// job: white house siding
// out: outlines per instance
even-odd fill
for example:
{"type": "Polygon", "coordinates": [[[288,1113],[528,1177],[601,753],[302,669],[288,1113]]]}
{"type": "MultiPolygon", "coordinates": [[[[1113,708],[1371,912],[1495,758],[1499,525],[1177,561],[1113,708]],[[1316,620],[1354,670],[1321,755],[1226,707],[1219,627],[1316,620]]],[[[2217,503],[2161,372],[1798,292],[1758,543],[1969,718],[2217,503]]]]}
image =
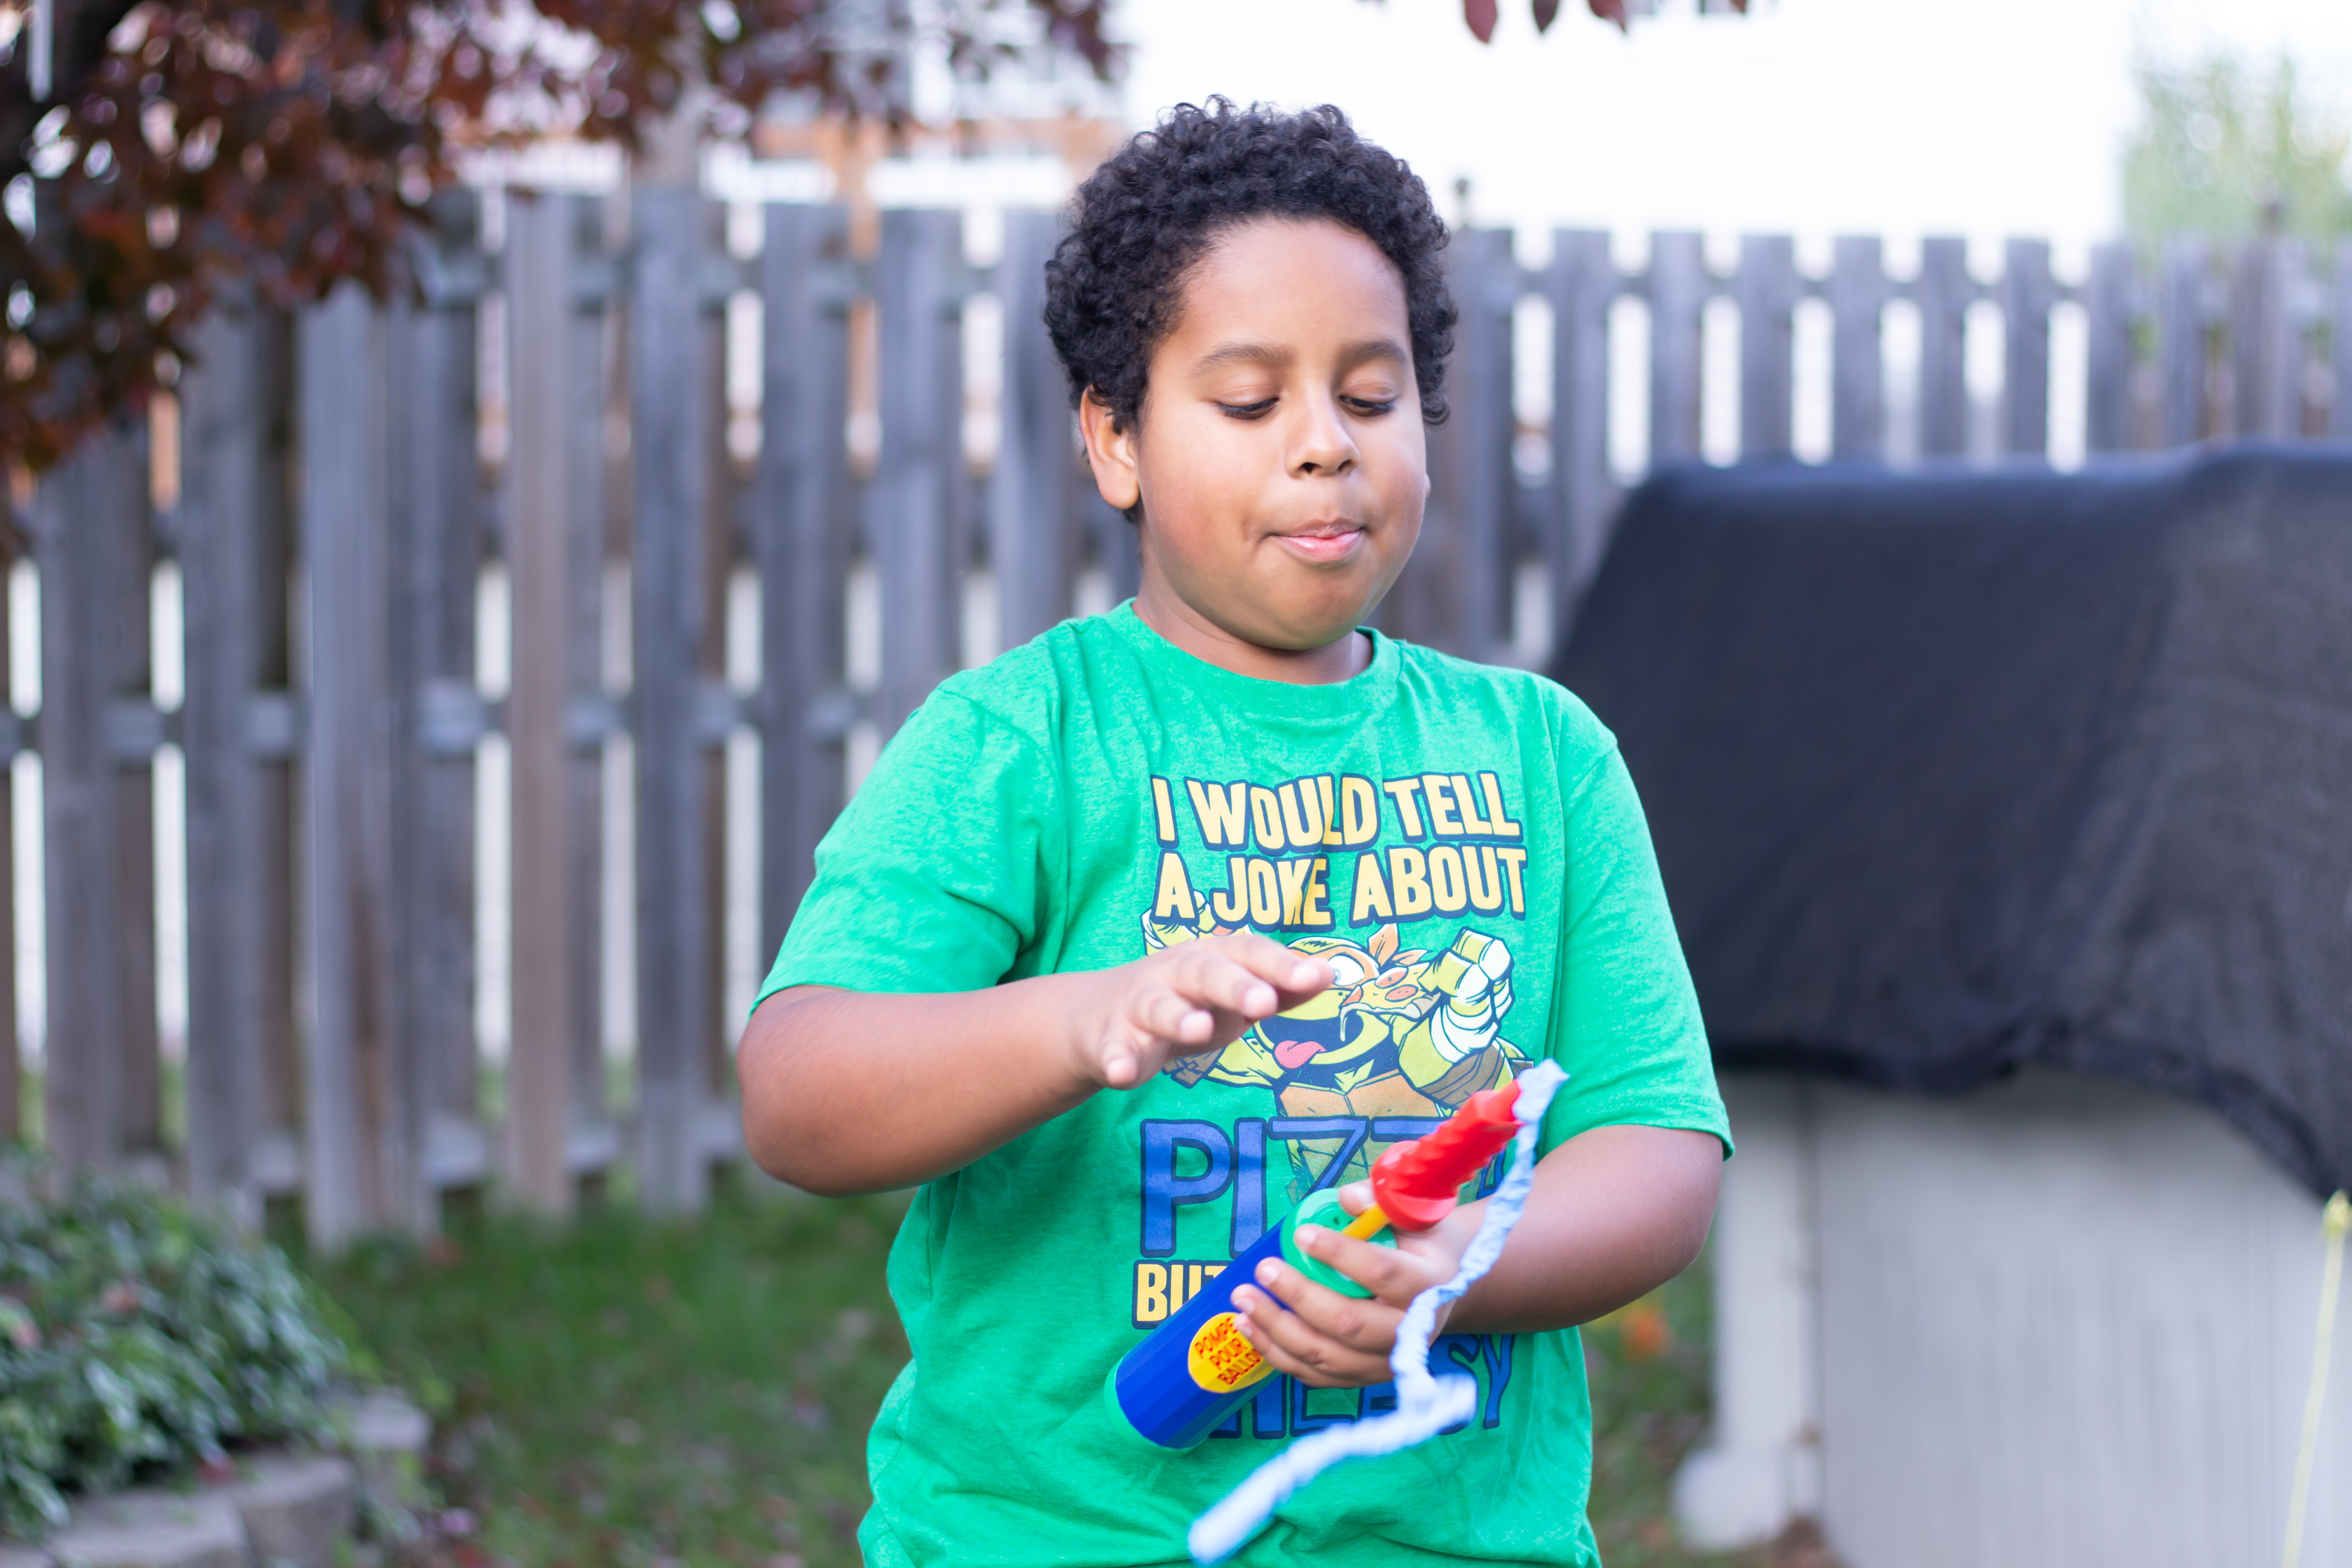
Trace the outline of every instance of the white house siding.
{"type": "MultiPolygon", "coordinates": [[[[1731,1165],[1715,1239],[1718,1424],[1715,1447],[1693,1457],[1677,1492],[1686,1534],[1716,1545],[1770,1533],[1793,1512],[1817,1512],[1847,1568],[2210,1568],[2278,1563],[2311,1361],[2322,1251],[2317,1203],[2219,1118],[2181,1101],[2108,1080],[2036,1072],[1958,1100],[1943,1100],[1773,1078],[1730,1077],[1725,1084],[1743,1155],[1731,1165]]],[[[2352,1323],[2337,1324],[2341,1345],[2314,1479],[2303,1568],[2352,1568],[2352,1323]]]]}

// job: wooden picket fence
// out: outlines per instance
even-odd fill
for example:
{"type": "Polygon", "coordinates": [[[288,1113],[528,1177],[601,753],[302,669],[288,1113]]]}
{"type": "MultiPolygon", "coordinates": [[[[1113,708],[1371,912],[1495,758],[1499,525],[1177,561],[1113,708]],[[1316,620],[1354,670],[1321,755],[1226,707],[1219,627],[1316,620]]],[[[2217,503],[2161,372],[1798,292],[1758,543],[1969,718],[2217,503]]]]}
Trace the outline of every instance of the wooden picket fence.
{"type": "MultiPolygon", "coordinates": [[[[694,189],[641,189],[618,242],[608,202],[508,195],[499,244],[485,247],[480,202],[453,197],[402,299],[382,305],[350,290],[293,318],[230,306],[212,317],[164,420],[110,429],[40,483],[30,511],[39,591],[39,712],[0,712],[0,754],[37,750],[43,783],[47,1142],[67,1168],[151,1164],[196,1195],[251,1214],[263,1197],[299,1195],[313,1237],[435,1225],[441,1193],[495,1181],[518,1201],[561,1211],[583,1182],[625,1165],[647,1205],[688,1210],[739,1145],[721,996],[726,742],[757,735],[758,945],[772,953],[810,876],[813,847],[845,799],[851,737],[884,738],[967,653],[964,612],[979,603],[1007,647],[1134,583],[1134,540],[1082,473],[1061,374],[1038,320],[1053,215],[1008,215],[997,260],[970,266],[958,214],[892,210],[862,256],[841,208],[777,205],[757,211],[757,246],[723,244],[724,213],[694,189]],[[510,759],[511,1023],[499,1120],[488,1118],[476,1010],[476,767],[494,734],[510,759]],[[184,1137],[166,1137],[157,1002],[154,789],[167,747],[184,778],[188,900],[184,1137]],[[617,1095],[601,1047],[606,789],[620,775],[633,794],[635,1053],[617,1095]],[[969,439],[964,314],[990,295],[1003,322],[992,441],[969,439]],[[151,585],[168,559],[181,584],[184,692],[159,704],[149,638],[151,585]],[[477,679],[477,603],[494,563],[508,585],[511,677],[501,694],[477,679]],[[750,579],[758,610],[758,679],[724,679],[730,585],[750,579]],[[852,679],[852,583],[873,584],[879,664],[852,679]]],[[[1825,277],[1802,276],[1790,239],[1754,237],[1718,276],[1696,234],[1654,235],[1643,268],[1621,271],[1605,233],[1559,232],[1547,266],[1523,268],[1505,231],[1466,230],[1450,252],[1462,316],[1423,545],[1382,618],[1394,633],[1490,660],[1539,660],[1596,568],[1625,475],[1612,468],[1612,356],[1630,353],[1625,300],[1646,310],[1648,462],[1700,452],[1711,300],[1737,307],[1738,456],[1785,459],[1797,448],[1800,318],[1830,317],[1828,456],[1878,457],[1895,434],[1882,334],[1890,307],[1916,312],[1918,355],[1908,440],[1921,458],[2050,451],[2053,319],[2072,310],[2087,340],[2077,428],[2093,454],[2242,436],[2352,436],[2352,246],[2325,269],[2294,243],[2098,249],[2081,285],[2053,281],[2048,245],[2012,241],[1998,281],[1975,279],[1961,241],[1927,240],[1914,278],[1889,278],[1877,239],[1840,240],[1825,277]],[[1549,416],[1528,417],[1514,358],[1527,300],[1549,309],[1549,416]],[[2000,390],[1971,401],[1967,345],[1988,308],[1999,315],[2000,390]]],[[[14,967],[0,977],[0,1056],[17,1042],[14,967]]],[[[0,1129],[21,1125],[14,1061],[0,1059],[0,1129]]]]}

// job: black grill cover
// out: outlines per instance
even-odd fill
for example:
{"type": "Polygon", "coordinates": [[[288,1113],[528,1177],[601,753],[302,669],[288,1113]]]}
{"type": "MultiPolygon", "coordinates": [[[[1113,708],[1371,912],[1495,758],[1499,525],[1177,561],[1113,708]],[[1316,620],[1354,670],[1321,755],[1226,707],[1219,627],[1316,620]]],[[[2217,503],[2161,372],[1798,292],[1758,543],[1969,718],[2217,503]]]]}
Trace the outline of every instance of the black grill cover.
{"type": "Polygon", "coordinates": [[[1668,471],[1635,491],[1556,675],[1613,728],[1643,796],[1720,1068],[1796,1068],[1934,1094],[1958,1091],[2029,1063],[2114,1076],[2193,1098],[2242,1128],[2315,1194],[2352,1185],[2352,447],[2252,447],[2058,475],[2042,469],[1920,472],[1782,467],[1668,471]]]}

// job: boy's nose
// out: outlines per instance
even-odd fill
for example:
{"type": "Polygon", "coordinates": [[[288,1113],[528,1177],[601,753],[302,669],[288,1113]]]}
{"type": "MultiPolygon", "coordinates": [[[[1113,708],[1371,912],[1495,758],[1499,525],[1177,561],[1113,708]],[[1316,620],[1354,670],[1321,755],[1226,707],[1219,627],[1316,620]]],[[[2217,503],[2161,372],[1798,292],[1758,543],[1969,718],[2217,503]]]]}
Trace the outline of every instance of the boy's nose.
{"type": "Polygon", "coordinates": [[[1302,477],[1334,477],[1344,473],[1356,465],[1359,455],[1337,404],[1329,399],[1307,400],[1302,426],[1294,442],[1290,466],[1293,472],[1302,477]]]}

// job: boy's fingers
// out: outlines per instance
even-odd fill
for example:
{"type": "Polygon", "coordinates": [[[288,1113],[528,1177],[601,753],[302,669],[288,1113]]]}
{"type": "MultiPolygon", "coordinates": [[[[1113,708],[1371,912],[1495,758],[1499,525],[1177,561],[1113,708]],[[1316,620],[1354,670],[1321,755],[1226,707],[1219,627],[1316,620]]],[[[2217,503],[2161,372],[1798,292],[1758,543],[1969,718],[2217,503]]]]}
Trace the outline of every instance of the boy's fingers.
{"type": "Polygon", "coordinates": [[[1155,985],[1144,991],[1130,1006],[1129,1020],[1137,1032],[1152,1039],[1168,1041],[1178,1047],[1207,1045],[1215,1031],[1215,1017],[1193,999],[1168,985],[1155,985]]]}
{"type": "Polygon", "coordinates": [[[1301,1226],[1296,1235],[1300,1246],[1310,1257],[1328,1263],[1372,1291],[1376,1297],[1396,1307],[1408,1306],[1414,1296],[1429,1283],[1425,1268],[1396,1247],[1381,1246],[1319,1226],[1301,1226]]]}
{"type": "MultiPolygon", "coordinates": [[[[1318,1284],[1287,1265],[1269,1258],[1259,1265],[1254,1280],[1260,1289],[1280,1300],[1304,1326],[1354,1350],[1385,1355],[1393,1342],[1397,1310],[1383,1301],[1346,1296],[1318,1284]]],[[[1271,1314],[1278,1321],[1284,1314],[1271,1314]]]]}
{"type": "Polygon", "coordinates": [[[1245,966],[1211,949],[1189,957],[1178,977],[1179,983],[1193,1000],[1252,1020],[1271,1016],[1280,1003],[1276,989],[1245,966]]]}
{"type": "Polygon", "coordinates": [[[1326,961],[1309,958],[1268,938],[1252,932],[1227,939],[1226,955],[1295,1002],[1317,994],[1331,985],[1335,973],[1326,961]]]}
{"type": "MultiPolygon", "coordinates": [[[[1387,1380],[1387,1358],[1339,1342],[1315,1330],[1294,1312],[1284,1311],[1259,1296],[1244,1321],[1245,1332],[1255,1349],[1277,1370],[1315,1386],[1344,1386],[1387,1380]]],[[[1245,1293],[1237,1293],[1236,1305],[1247,1299],[1245,1293]]]]}

